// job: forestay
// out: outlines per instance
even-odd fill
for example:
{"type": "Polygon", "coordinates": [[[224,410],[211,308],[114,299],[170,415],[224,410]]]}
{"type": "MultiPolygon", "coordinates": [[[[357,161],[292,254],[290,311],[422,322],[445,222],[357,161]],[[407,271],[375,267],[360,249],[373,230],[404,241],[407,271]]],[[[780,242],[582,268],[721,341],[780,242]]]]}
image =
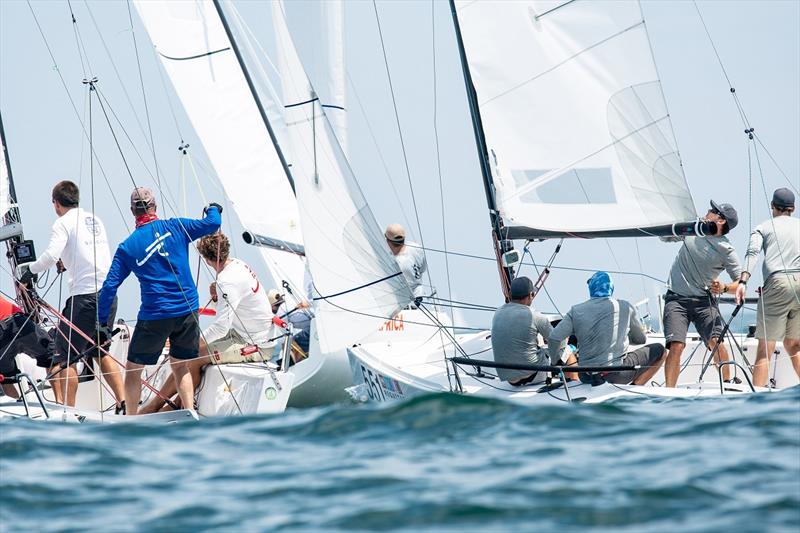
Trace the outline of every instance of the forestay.
{"type": "Polygon", "coordinates": [[[292,169],[296,187],[307,257],[316,293],[321,297],[317,309],[317,329],[323,353],[346,346],[374,332],[381,321],[393,315],[412,300],[412,294],[387,247],[382,233],[367,204],[338,142],[324,110],[320,105],[301,64],[286,24],[282,2],[273,4],[273,21],[282,73],[286,124],[294,157],[292,169]]]}
{"type": "MultiPolygon", "coordinates": [[[[303,245],[296,201],[286,172],[264,122],[213,2],[209,0],[182,2],[135,0],[134,4],[155,46],[164,67],[192,123],[241,222],[247,230],[279,242],[303,245]]],[[[304,294],[304,262],[302,257],[283,251],[261,248],[262,254],[276,282],[288,281],[299,294],[304,294]]],[[[274,101],[265,99],[263,105],[268,116],[274,121],[279,121],[281,114],[274,101]]]]}
{"type": "Polygon", "coordinates": [[[498,208],[512,238],[543,236],[550,232],[565,233],[596,232],[652,227],[695,219],[696,215],[684,174],[639,3],[631,1],[503,1],[456,1],[457,15],[485,136],[498,208]]]}

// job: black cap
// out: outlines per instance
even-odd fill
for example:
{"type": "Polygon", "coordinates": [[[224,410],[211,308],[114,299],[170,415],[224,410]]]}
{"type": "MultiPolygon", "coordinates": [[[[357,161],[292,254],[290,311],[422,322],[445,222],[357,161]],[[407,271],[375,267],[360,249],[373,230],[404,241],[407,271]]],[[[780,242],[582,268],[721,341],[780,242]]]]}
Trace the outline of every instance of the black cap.
{"type": "Polygon", "coordinates": [[[781,208],[794,208],[795,198],[794,194],[789,188],[780,188],[776,190],[775,189],[772,200],[772,204],[776,207],[781,208]]]}
{"type": "Polygon", "coordinates": [[[710,202],[711,207],[721,215],[726,221],[728,225],[729,230],[733,230],[738,224],[738,216],[737,212],[734,207],[730,204],[725,203],[721,204],[718,204],[712,200],[710,202]]]}
{"type": "Polygon", "coordinates": [[[526,297],[533,292],[534,288],[533,282],[527,276],[522,276],[514,279],[510,285],[510,295],[512,299],[518,300],[526,297]]]}

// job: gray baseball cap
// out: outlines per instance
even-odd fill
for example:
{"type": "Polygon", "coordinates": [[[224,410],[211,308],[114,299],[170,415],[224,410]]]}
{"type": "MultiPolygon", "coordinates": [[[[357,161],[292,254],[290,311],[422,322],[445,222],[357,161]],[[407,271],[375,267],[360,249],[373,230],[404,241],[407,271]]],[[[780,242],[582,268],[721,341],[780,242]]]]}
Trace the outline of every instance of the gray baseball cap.
{"type": "Polygon", "coordinates": [[[713,210],[714,210],[726,220],[729,230],[733,230],[738,224],[738,214],[734,207],[730,204],[726,203],[718,204],[711,199],[710,204],[713,210]]]}
{"type": "Polygon", "coordinates": [[[527,276],[520,276],[513,280],[510,285],[510,297],[516,300],[523,299],[533,292],[534,286],[532,281],[527,276]]]}
{"type": "Polygon", "coordinates": [[[772,204],[779,208],[790,208],[794,207],[795,202],[795,198],[794,194],[790,189],[786,188],[780,188],[775,190],[773,196],[772,200],[772,204]]]}
{"type": "Polygon", "coordinates": [[[155,196],[152,190],[146,187],[137,187],[131,194],[130,202],[132,208],[148,209],[157,206],[155,196]]]}

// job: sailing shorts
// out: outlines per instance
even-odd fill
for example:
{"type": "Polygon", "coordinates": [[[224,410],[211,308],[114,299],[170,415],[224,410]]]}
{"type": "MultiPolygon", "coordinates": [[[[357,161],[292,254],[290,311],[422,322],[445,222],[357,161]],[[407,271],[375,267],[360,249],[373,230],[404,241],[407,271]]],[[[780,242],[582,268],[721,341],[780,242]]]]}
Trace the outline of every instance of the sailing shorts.
{"type": "Polygon", "coordinates": [[[251,362],[257,362],[269,360],[271,356],[272,347],[259,346],[255,345],[247,340],[235,330],[231,329],[225,336],[209,343],[207,349],[211,364],[225,364],[251,362]]]}
{"type": "Polygon", "coordinates": [[[800,273],[776,272],[768,278],[762,289],[761,296],[758,301],[757,310],[756,338],[772,341],[787,339],[800,339],[800,273]]]}
{"type": "MultiPolygon", "coordinates": [[[[633,382],[652,367],[661,364],[660,361],[663,357],[665,353],[665,347],[658,343],[653,343],[641,347],[624,355],[619,365],[624,366],[640,366],[641,368],[626,371],[602,373],[600,374],[606,382],[617,384],[629,384],[633,382]]],[[[579,377],[582,383],[591,383],[592,379],[590,375],[585,373],[580,373],[579,377]]]]}
{"type": "MultiPolygon", "coordinates": [[[[61,313],[74,327],[93,339],[96,337],[97,323],[97,293],[70,296],[66,301],[61,313]]],[[[53,364],[57,364],[67,360],[73,361],[91,345],[83,336],[65,322],[61,321],[55,334],[55,355],[53,359],[53,364]]],[[[110,311],[108,326],[112,326],[115,318],[117,303],[116,297],[110,311]]],[[[104,353],[94,348],[88,355],[92,357],[103,357],[104,353]]]]}
{"type": "Polygon", "coordinates": [[[199,347],[200,331],[197,312],[193,312],[186,315],[171,318],[150,320],[138,320],[133,333],[128,354],[128,361],[142,365],[154,365],[158,360],[168,339],[170,343],[169,356],[176,359],[188,360],[198,357],[199,347]]]}
{"type": "Polygon", "coordinates": [[[722,332],[723,324],[719,309],[708,296],[692,297],[681,296],[669,290],[665,296],[663,323],[666,346],[668,347],[672,341],[685,343],[690,323],[693,323],[703,342],[707,345],[712,338],[719,338],[722,332]]]}

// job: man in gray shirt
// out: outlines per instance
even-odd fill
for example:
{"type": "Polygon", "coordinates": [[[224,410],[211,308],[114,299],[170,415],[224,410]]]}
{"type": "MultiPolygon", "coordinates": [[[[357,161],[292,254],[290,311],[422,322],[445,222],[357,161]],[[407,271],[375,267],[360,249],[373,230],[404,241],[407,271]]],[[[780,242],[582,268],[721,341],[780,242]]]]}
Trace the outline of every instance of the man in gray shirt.
{"type": "Polygon", "coordinates": [[[791,216],[794,211],[794,194],[787,187],[775,190],[771,204],[772,218],[759,225],[753,230],[744,260],[745,270],[741,275],[736,292],[737,305],[743,301],[751,270],[761,250],[765,255],[762,270],[764,282],[758,303],[756,334],[758,340],[757,357],[753,370],[753,381],[755,386],[765,386],[768,378],[769,359],[774,351],[776,341],[782,339],[796,373],[800,375],[800,219],[791,216]]]}
{"type": "MultiPolygon", "coordinates": [[[[542,314],[531,308],[534,287],[532,282],[528,277],[522,276],[513,280],[510,286],[510,301],[496,310],[493,318],[491,332],[491,340],[495,363],[546,365],[558,362],[563,343],[559,343],[550,351],[556,355],[549,358],[543,347],[539,345],[538,335],[547,339],[553,329],[548,319],[542,314]]],[[[527,385],[535,380],[537,373],[521,370],[496,369],[500,378],[515,386],[527,385]]],[[[574,357],[572,357],[568,363],[574,363],[574,357]]]]}
{"type": "Polygon", "coordinates": [[[612,366],[631,365],[640,367],[635,370],[595,374],[594,376],[583,373],[579,374],[581,381],[587,383],[595,383],[606,381],[611,383],[643,385],[652,378],[661,366],[665,349],[660,343],[646,345],[628,353],[629,343],[642,344],[646,343],[646,337],[633,306],[629,302],[612,298],[614,289],[613,282],[607,273],[601,271],[596,273],[588,280],[590,300],[572,307],[559,324],[551,332],[548,340],[551,359],[557,354],[557,345],[571,335],[575,335],[578,343],[578,360],[580,366],[612,366]]]}
{"type": "MultiPolygon", "coordinates": [[[[681,248],[670,270],[665,298],[663,325],[668,353],[665,364],[665,383],[667,387],[675,387],[679,376],[681,356],[685,347],[689,324],[693,323],[706,346],[713,351],[722,334],[723,324],[715,295],[736,291],[741,270],[738,257],[732,245],[725,235],[738,224],[738,212],[729,204],[721,204],[711,201],[711,206],[704,220],[716,223],[716,234],[706,237],[685,237],[681,248]],[[725,269],[733,282],[729,284],[723,283],[716,278],[725,269]]],[[[727,361],[729,357],[724,344],[720,345],[714,356],[715,362],[727,361]]],[[[730,370],[727,365],[722,367],[723,379],[730,380],[730,370]]]]}

